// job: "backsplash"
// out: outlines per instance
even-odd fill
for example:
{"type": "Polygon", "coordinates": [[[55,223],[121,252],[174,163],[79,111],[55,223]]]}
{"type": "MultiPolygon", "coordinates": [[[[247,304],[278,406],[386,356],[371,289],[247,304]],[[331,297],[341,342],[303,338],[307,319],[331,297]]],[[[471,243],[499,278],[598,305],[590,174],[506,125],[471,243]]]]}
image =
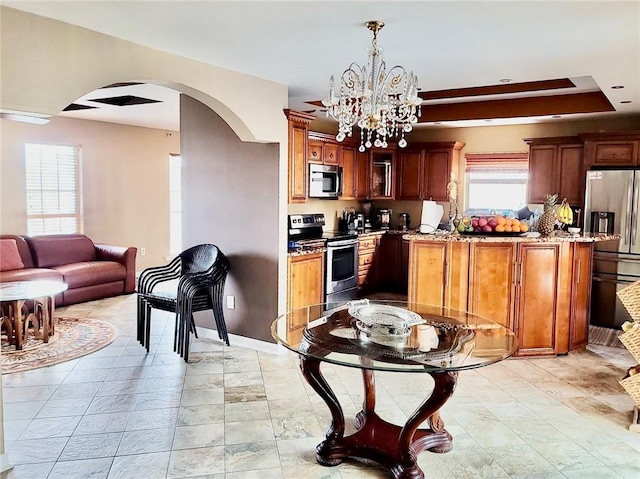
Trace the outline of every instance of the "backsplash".
{"type": "MultiPolygon", "coordinates": [[[[356,212],[361,212],[361,201],[353,200],[326,200],[308,199],[306,203],[302,204],[288,204],[288,214],[317,213],[324,213],[326,222],[325,231],[332,231],[338,229],[338,219],[341,213],[344,209],[355,208],[356,212]]],[[[391,225],[392,229],[400,226],[400,213],[409,213],[411,220],[410,229],[418,229],[422,210],[422,201],[380,200],[372,201],[374,209],[383,208],[388,208],[392,210],[391,225]]],[[[444,213],[443,220],[448,219],[449,203],[438,203],[444,206],[444,213]]]]}

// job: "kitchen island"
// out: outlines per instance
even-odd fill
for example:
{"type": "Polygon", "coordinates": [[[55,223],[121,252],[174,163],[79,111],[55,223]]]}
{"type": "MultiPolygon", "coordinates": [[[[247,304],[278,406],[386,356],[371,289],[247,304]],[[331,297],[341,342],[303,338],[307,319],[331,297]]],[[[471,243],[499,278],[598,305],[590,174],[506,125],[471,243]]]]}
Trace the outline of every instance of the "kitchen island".
{"type": "Polygon", "coordinates": [[[585,348],[588,340],[588,335],[593,247],[595,242],[619,240],[619,235],[565,235],[546,237],[516,236],[488,236],[457,234],[438,235],[430,234],[406,234],[402,238],[409,241],[409,261],[408,296],[409,303],[422,303],[460,310],[466,310],[497,322],[515,332],[519,341],[518,356],[558,355],[585,348]]]}

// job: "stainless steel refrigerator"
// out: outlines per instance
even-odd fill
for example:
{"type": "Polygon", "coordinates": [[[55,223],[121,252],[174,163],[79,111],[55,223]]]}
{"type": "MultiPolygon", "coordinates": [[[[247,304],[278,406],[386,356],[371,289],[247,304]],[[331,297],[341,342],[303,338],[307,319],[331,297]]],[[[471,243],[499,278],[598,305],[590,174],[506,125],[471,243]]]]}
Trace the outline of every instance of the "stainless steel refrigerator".
{"type": "Polygon", "coordinates": [[[640,207],[640,169],[628,169],[624,170],[592,170],[587,172],[585,200],[585,231],[596,233],[611,233],[621,235],[619,240],[596,243],[593,268],[591,303],[591,324],[618,329],[624,321],[630,320],[628,313],[617,297],[616,292],[640,279],[640,228],[638,224],[640,207]]]}

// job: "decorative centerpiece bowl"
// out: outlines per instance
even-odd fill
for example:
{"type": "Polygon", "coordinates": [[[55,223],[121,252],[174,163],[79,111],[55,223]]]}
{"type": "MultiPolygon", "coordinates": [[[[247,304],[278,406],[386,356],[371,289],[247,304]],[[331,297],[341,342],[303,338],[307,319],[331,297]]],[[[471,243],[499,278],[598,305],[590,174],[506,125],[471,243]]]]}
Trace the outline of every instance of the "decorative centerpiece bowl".
{"type": "Polygon", "coordinates": [[[403,347],[414,325],[422,324],[426,321],[419,314],[400,307],[377,304],[371,304],[367,298],[362,300],[354,301],[348,303],[348,311],[350,315],[356,319],[355,326],[361,332],[364,339],[373,341],[377,343],[397,347],[403,347]]]}

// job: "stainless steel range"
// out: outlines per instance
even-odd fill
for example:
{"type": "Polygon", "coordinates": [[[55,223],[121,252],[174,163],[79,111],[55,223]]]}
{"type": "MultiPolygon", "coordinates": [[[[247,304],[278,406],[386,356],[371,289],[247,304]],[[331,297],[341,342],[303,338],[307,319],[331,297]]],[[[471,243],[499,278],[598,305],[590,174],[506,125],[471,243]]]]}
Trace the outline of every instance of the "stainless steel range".
{"type": "Polygon", "coordinates": [[[290,248],[306,249],[318,245],[320,240],[326,246],[325,267],[325,301],[328,309],[337,303],[357,298],[358,246],[358,241],[356,233],[342,232],[324,232],[325,220],[324,214],[303,214],[301,215],[289,215],[289,225],[288,236],[290,248]]]}

